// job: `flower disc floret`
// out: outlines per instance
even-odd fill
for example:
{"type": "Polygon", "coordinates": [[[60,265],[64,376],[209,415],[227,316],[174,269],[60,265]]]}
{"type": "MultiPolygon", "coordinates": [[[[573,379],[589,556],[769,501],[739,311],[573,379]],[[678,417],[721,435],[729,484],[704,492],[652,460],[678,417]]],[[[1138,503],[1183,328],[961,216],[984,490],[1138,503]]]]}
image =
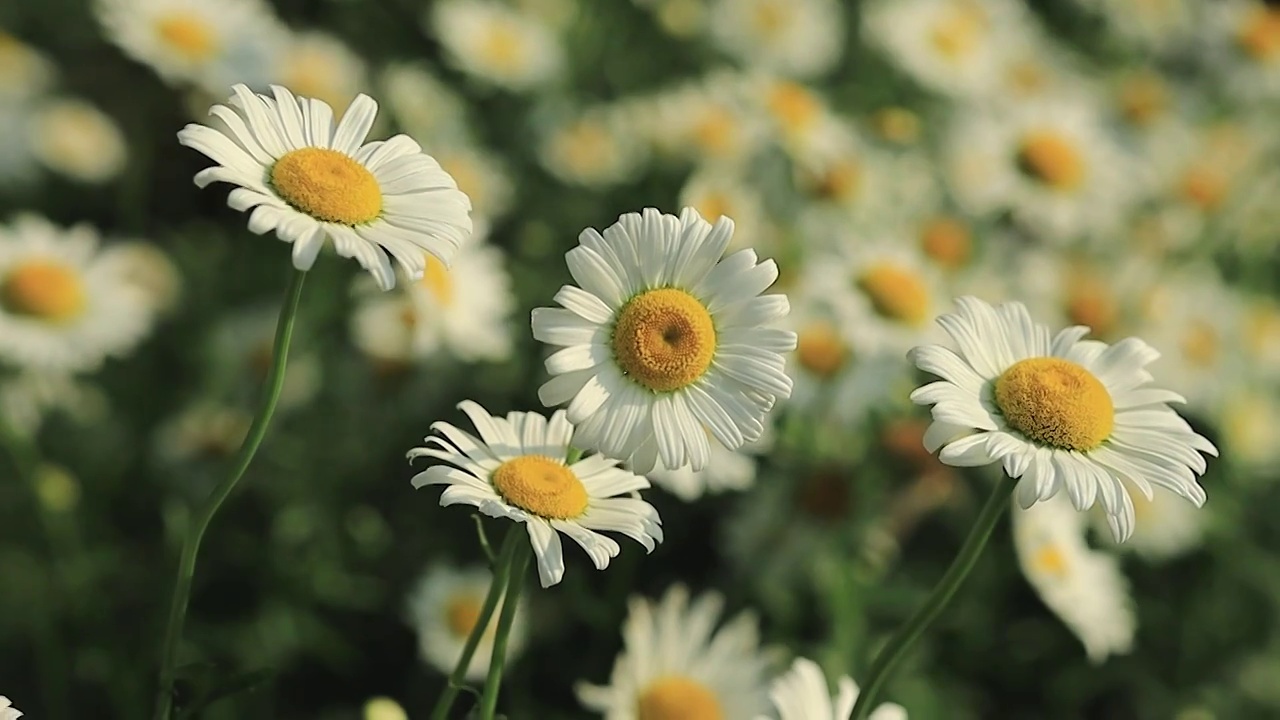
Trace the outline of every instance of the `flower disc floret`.
{"type": "Polygon", "coordinates": [[[672,287],[645,292],[633,298],[619,312],[612,339],[613,351],[619,365],[627,376],[654,392],[667,392],[684,388],[702,377],[710,366],[716,350],[716,332],[711,316],[703,304],[687,292],[672,287]]]}
{"type": "Polygon", "coordinates": [[[637,720],[722,720],[724,716],[718,700],[713,692],[702,684],[684,676],[668,676],[657,679],[647,687],[639,697],[637,711],[637,720]]]}
{"type": "Polygon", "coordinates": [[[1010,426],[1032,439],[1054,447],[1082,451],[1092,450],[1100,445],[1109,437],[1114,426],[1114,407],[1112,399],[1104,385],[1090,372],[1078,364],[1061,358],[1042,357],[1021,360],[1004,371],[995,384],[996,403],[1010,426]]]}
{"type": "Polygon", "coordinates": [[[53,323],[64,323],[75,319],[83,314],[87,301],[84,284],[77,272],[61,263],[35,260],[19,266],[10,271],[0,286],[0,304],[10,312],[53,323]]]}
{"type": "Polygon", "coordinates": [[[212,57],[219,49],[218,38],[208,22],[197,14],[186,12],[172,12],[157,19],[155,28],[157,34],[170,48],[192,60],[199,61],[212,57]]]}
{"type": "Polygon", "coordinates": [[[288,152],[276,161],[270,172],[271,185],[290,206],[319,220],[353,226],[371,222],[380,216],[383,205],[382,191],[375,176],[361,164],[343,153],[326,148],[308,147],[288,152]]]}
{"type": "Polygon", "coordinates": [[[1069,138],[1053,130],[1038,130],[1027,133],[1022,139],[1017,154],[1018,167],[1027,175],[1057,190],[1068,191],[1078,188],[1085,181],[1085,164],[1084,157],[1069,138]]]}
{"type": "Polygon", "coordinates": [[[568,519],[580,516],[588,505],[588,495],[582,483],[567,466],[548,457],[529,455],[506,461],[494,471],[491,480],[495,488],[508,502],[526,511],[545,518],[568,519]]]}
{"type": "Polygon", "coordinates": [[[885,318],[914,325],[921,325],[927,320],[930,304],[928,289],[922,279],[916,274],[892,264],[880,264],[870,268],[857,279],[857,285],[867,296],[876,312],[885,318]]]}

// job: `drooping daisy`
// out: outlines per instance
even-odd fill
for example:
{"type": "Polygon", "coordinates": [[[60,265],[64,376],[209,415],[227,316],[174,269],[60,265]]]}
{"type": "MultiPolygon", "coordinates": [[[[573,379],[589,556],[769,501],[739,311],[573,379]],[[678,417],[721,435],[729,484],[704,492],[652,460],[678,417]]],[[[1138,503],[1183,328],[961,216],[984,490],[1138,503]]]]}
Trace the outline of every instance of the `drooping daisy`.
{"type": "Polygon", "coordinates": [[[1085,516],[1075,510],[1065,498],[1056,497],[1028,509],[1014,507],[1012,521],[1015,552],[1024,575],[1045,604],[1081,641],[1090,660],[1098,664],[1110,655],[1128,653],[1132,648],[1137,623],[1127,582],[1121,572],[1116,558],[1106,553],[1089,548],[1084,538],[1085,516]]]}
{"type": "Polygon", "coordinates": [[[838,60],[843,46],[845,21],[840,4],[834,0],[716,0],[711,5],[709,27],[712,40],[719,48],[745,65],[797,77],[811,77],[829,70],[838,60]]]}
{"type": "Polygon", "coordinates": [[[1148,386],[1153,378],[1144,368],[1160,354],[1138,338],[1130,337],[1111,345],[1084,338],[1088,327],[1071,326],[1051,337],[1048,327],[1034,322],[1022,303],[1005,303],[995,308],[971,296],[957,299],[958,312],[941,316],[937,321],[959,347],[959,353],[937,344],[912,349],[909,357],[920,369],[943,378],[913,391],[912,402],[932,406],[933,423],[925,437],[926,447],[952,466],[977,466],[1000,462],[1008,476],[1019,480],[1014,494],[1020,507],[1029,508],[1064,491],[1081,512],[1100,501],[1115,539],[1122,542],[1132,534],[1135,523],[1133,489],[1150,498],[1153,485],[1164,487],[1199,507],[1207,497],[1195,478],[1207,469],[1202,453],[1217,455],[1215,446],[1193,430],[1168,404],[1183,401],[1177,393],[1148,386]]]}
{"type": "Polygon", "coordinates": [[[84,224],[64,230],[35,215],[20,215],[8,225],[0,227],[0,358],[21,367],[66,371],[93,371],[108,357],[120,357],[131,351],[151,329],[155,314],[150,298],[120,272],[118,264],[103,262],[96,230],[84,224]]]}
{"type": "Polygon", "coordinates": [[[467,504],[476,506],[482,514],[525,524],[537,560],[540,582],[544,588],[561,582],[565,567],[559,534],[563,532],[586,550],[597,569],[604,569],[621,550],[618,543],[597,531],[618,532],[638,542],[651,552],[663,536],[658,512],[634,493],[651,485],[644,478],[618,468],[618,461],[596,454],[566,465],[571,440],[576,443],[575,430],[561,410],[548,419],[536,413],[510,412],[505,418],[493,417],[473,401],[464,401],[457,406],[471,419],[480,435],[479,439],[447,423],[435,422],[431,428],[441,435],[426,437],[426,446],[409,450],[408,458],[432,457],[450,464],[432,466],[411,479],[415,488],[437,484],[448,485],[441,497],[441,505],[467,504]]]}
{"type": "Polygon", "coordinates": [[[30,45],[0,29],[0,98],[13,102],[37,96],[49,88],[56,74],[56,67],[46,55],[30,45]]]}
{"type": "Polygon", "coordinates": [[[319,100],[294,97],[285,87],[273,86],[273,97],[252,93],[245,85],[236,85],[229,105],[216,105],[209,111],[227,125],[227,132],[191,123],[178,133],[179,142],[205,154],[219,164],[196,174],[195,181],[201,187],[218,180],[239,186],[227,197],[230,207],[251,213],[248,228],[259,235],[273,229],[282,240],[293,244],[293,265],[300,270],[309,270],[327,239],[331,239],[339,255],[356,259],[385,290],[396,282],[388,253],[414,278],[425,271],[425,251],[447,264],[471,232],[470,203],[451,177],[409,137],[400,134],[385,141],[363,142],[378,108],[370,97],[359,95],[335,128],[331,108],[319,100]]]}
{"type": "Polygon", "coordinates": [[[553,81],[562,73],[566,63],[561,42],[552,28],[542,20],[499,2],[491,0],[445,0],[432,4],[428,18],[430,29],[442,44],[450,60],[464,71],[480,79],[509,90],[526,91],[553,81]]]}
{"type": "Polygon", "coordinates": [[[260,0],[95,0],[95,12],[109,39],[131,57],[149,66],[170,83],[195,84],[210,92],[221,93],[236,82],[260,89],[269,81],[275,68],[277,53],[288,33],[268,5],[260,0]]]}
{"type": "Polygon", "coordinates": [[[7,697],[0,696],[0,720],[17,720],[24,715],[15,708],[11,707],[11,703],[7,697]]]}
{"type": "MultiPolygon", "coordinates": [[[[848,720],[860,691],[850,676],[842,676],[837,682],[837,693],[833,698],[828,688],[826,679],[820,666],[811,660],[797,657],[787,673],[775,679],[770,687],[770,698],[780,720],[848,720]]],[[[867,720],[906,720],[907,714],[905,709],[894,703],[885,703],[870,713],[867,720]]],[[[760,715],[754,720],[771,720],[770,716],[760,715]]]]}
{"type": "Polygon", "coordinates": [[[43,102],[36,107],[31,117],[27,136],[34,154],[39,161],[51,170],[77,181],[88,183],[101,183],[116,177],[124,167],[127,159],[127,149],[123,135],[114,121],[99,109],[83,100],[67,98],[58,98],[43,102]]]}
{"type": "Polygon", "coordinates": [[[764,686],[773,662],[772,653],[760,649],[756,616],[744,611],[722,627],[716,628],[725,601],[718,593],[705,592],[690,603],[688,588],[675,584],[656,602],[637,597],[630,599],[628,616],[622,629],[624,649],[616,660],[607,686],[580,683],[575,689],[580,701],[588,710],[602,714],[605,720],[670,720],[676,718],[750,718],[766,709],[764,686]]]}
{"type": "MultiPolygon", "coordinates": [[[[420,655],[434,668],[447,675],[453,671],[468,639],[477,623],[492,580],[492,572],[482,567],[460,569],[438,563],[429,568],[411,589],[407,601],[408,619],[418,632],[420,655]]],[[[488,669],[493,652],[494,637],[504,599],[500,597],[464,677],[471,681],[483,679],[488,669]]],[[[508,662],[519,656],[527,637],[527,609],[517,605],[506,648],[506,657],[508,662]]]]}
{"type": "Polygon", "coordinates": [[[342,115],[357,96],[367,88],[367,71],[364,59],[336,37],[327,33],[312,31],[291,34],[282,48],[278,67],[274,76],[275,81],[291,90],[297,96],[317,99],[329,105],[335,115],[342,115]]]}
{"type": "Polygon", "coordinates": [[[646,144],[634,142],[634,135],[638,132],[630,115],[617,109],[602,107],[585,110],[573,117],[557,118],[541,130],[538,153],[539,160],[548,171],[563,182],[590,187],[610,186],[631,180],[639,173],[648,157],[646,144]]]}
{"type": "Polygon", "coordinates": [[[785,316],[789,307],[784,294],[759,295],[778,278],[774,261],[759,262],[753,250],[742,250],[721,260],[733,232],[733,221],[722,216],[713,227],[689,207],[678,218],[647,207],[642,213],[628,213],[602,233],[587,228],[579,237],[580,244],[565,255],[577,286],[564,285],[554,298],[563,308],[537,308],[531,317],[534,338],[562,348],[545,361],[552,379],[539,389],[539,397],[547,407],[566,403],[579,445],[625,461],[637,472],[649,472],[661,461],[662,467],[704,469],[711,447],[703,426],[731,450],[762,436],[765,415],[779,397],[789,396],[792,383],[785,373],[783,354],[795,348],[795,333],[764,326],[785,316]]]}

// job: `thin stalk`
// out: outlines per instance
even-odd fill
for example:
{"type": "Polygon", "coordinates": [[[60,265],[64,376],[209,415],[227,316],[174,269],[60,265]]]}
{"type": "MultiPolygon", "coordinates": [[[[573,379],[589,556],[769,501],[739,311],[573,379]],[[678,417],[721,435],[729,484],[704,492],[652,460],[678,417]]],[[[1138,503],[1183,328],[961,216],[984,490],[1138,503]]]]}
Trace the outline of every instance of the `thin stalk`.
{"type": "Polygon", "coordinates": [[[856,701],[851,720],[864,720],[870,713],[878,694],[893,672],[898,663],[945,607],[976,564],[990,537],[995,526],[1006,510],[1017,481],[1005,475],[989,497],[972,529],[952,563],[925,603],[894,635],[872,664],[863,689],[856,701]]]}
{"type": "Polygon", "coordinates": [[[515,561],[518,548],[529,549],[523,528],[514,524],[507,532],[494,569],[491,583],[480,612],[445,688],[432,711],[431,720],[447,720],[449,712],[464,682],[473,657],[480,641],[488,627],[497,603],[506,591],[511,565],[515,561]]]}
{"type": "Polygon", "coordinates": [[[154,716],[155,720],[169,720],[172,710],[174,674],[187,609],[189,602],[197,557],[202,539],[212,519],[246,471],[265,435],[284,383],[288,352],[306,272],[294,269],[280,313],[274,340],[272,361],[258,409],[246,436],[239,449],[229,473],[211,492],[200,507],[193,522],[188,526],[184,540],[161,653],[160,675],[154,716]]]}
{"type": "Polygon", "coordinates": [[[507,644],[521,592],[531,552],[531,546],[522,542],[513,562],[507,568],[508,574],[506,595],[499,619],[488,672],[480,707],[480,720],[494,720],[505,662],[507,644]]]}

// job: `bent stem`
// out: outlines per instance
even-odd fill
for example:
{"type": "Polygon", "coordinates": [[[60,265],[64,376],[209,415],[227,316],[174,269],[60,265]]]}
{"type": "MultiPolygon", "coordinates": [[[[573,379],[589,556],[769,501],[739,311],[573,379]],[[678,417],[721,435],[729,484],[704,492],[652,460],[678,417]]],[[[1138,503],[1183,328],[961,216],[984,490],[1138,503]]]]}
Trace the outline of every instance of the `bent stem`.
{"type": "Polygon", "coordinates": [[[189,602],[197,557],[202,539],[213,517],[246,471],[265,435],[283,386],[288,351],[306,272],[294,269],[280,313],[274,339],[272,360],[258,410],[228,474],[212,491],[200,507],[194,521],[188,526],[184,540],[161,653],[160,676],[154,720],[169,720],[172,710],[174,673],[187,607],[189,602]]]}
{"type": "Polygon", "coordinates": [[[521,542],[512,563],[508,564],[506,583],[507,589],[497,628],[488,672],[480,707],[480,720],[494,720],[506,655],[506,647],[523,585],[523,580],[528,564],[531,551],[530,545],[521,542]]]}
{"type": "Polygon", "coordinates": [[[528,548],[525,542],[523,529],[514,524],[506,533],[493,573],[491,584],[479,614],[447,683],[431,714],[431,720],[446,720],[451,707],[463,685],[477,647],[488,627],[497,603],[506,591],[511,568],[521,547],[528,548]]]}
{"type": "Polygon", "coordinates": [[[894,635],[872,664],[863,689],[856,701],[851,720],[864,720],[869,714],[879,692],[903,657],[946,606],[975,565],[986,545],[995,526],[1007,507],[1017,480],[1004,475],[989,497],[972,529],[952,563],[925,603],[894,635]]]}

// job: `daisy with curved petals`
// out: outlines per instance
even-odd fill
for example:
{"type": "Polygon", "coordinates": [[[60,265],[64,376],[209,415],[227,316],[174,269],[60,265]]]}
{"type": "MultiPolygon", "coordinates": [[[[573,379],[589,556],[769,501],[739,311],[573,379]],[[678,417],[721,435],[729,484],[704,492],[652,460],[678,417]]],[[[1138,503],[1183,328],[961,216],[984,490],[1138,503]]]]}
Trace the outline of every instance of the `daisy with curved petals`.
{"type": "Polygon", "coordinates": [[[1100,501],[1116,541],[1124,542],[1135,530],[1135,510],[1131,487],[1150,499],[1156,484],[1200,507],[1207,497],[1195,478],[1207,469],[1203,454],[1218,454],[1212,442],[1195,432],[1168,404],[1184,400],[1172,391],[1149,387],[1152,377],[1145,367],[1160,355],[1142,340],[1131,337],[1112,344],[1083,339],[1090,329],[1083,326],[1067,327],[1051,337],[1048,327],[1034,322],[1022,303],[1005,303],[995,308],[971,296],[958,299],[959,312],[941,316],[937,321],[959,347],[959,352],[937,345],[917,347],[908,355],[920,369],[943,378],[913,391],[911,398],[916,404],[931,405],[933,421],[924,438],[927,449],[952,466],[980,466],[999,461],[1010,478],[1019,479],[1014,496],[1024,509],[1064,491],[1081,512],[1100,501]]]}
{"type": "Polygon", "coordinates": [[[426,446],[409,450],[408,458],[432,457],[450,464],[430,467],[411,479],[415,488],[436,484],[448,485],[441,497],[441,505],[471,504],[490,517],[502,517],[525,524],[537,561],[541,584],[544,588],[561,582],[565,568],[559,532],[568,536],[584,548],[598,569],[604,570],[621,549],[618,543],[596,531],[607,530],[628,536],[651,552],[663,536],[658,512],[634,493],[651,486],[648,480],[616,467],[618,462],[597,454],[570,464],[566,460],[575,429],[560,410],[549,419],[535,413],[513,412],[502,418],[490,416],[480,405],[467,400],[457,406],[469,417],[480,434],[478,438],[445,422],[434,423],[431,428],[441,435],[425,437],[426,446]]]}
{"type": "Polygon", "coordinates": [[[236,85],[228,105],[214,105],[209,112],[224,123],[226,131],[191,123],[178,133],[180,143],[201,152],[219,164],[196,173],[195,182],[200,188],[216,181],[237,185],[227,199],[232,209],[251,211],[248,228],[259,235],[273,229],[279,238],[293,244],[293,265],[299,270],[309,270],[327,239],[331,239],[339,255],[356,259],[385,290],[394,286],[395,280],[388,253],[415,279],[423,276],[426,251],[448,266],[456,250],[471,235],[470,202],[447,173],[408,136],[398,135],[384,141],[364,142],[377,112],[377,103],[364,94],[357,97],[335,128],[331,107],[320,100],[296,97],[284,87],[273,86],[273,97],[253,93],[245,85],[236,85]]]}
{"type": "Polygon", "coordinates": [[[627,213],[603,233],[585,229],[565,258],[578,286],[566,285],[555,295],[562,308],[538,308],[533,311],[533,337],[545,343],[565,346],[546,360],[547,370],[553,377],[537,391],[546,406],[568,403],[569,420],[577,426],[577,444],[626,461],[634,471],[645,474],[655,467],[703,469],[712,446],[703,428],[732,451],[764,433],[764,418],[778,398],[792,394],[782,355],[796,348],[796,333],[762,326],[785,316],[790,308],[785,295],[760,295],[779,275],[773,260],[758,262],[754,250],[741,250],[721,260],[733,232],[733,221],[722,216],[713,227],[689,207],[677,218],[647,207],[643,213],[627,213]]]}
{"type": "MultiPolygon", "coordinates": [[[[848,720],[860,691],[850,676],[842,676],[837,683],[837,693],[834,697],[830,695],[825,677],[820,666],[812,660],[797,658],[788,672],[773,681],[770,691],[770,698],[781,720],[848,720]]],[[[870,720],[906,720],[907,716],[905,709],[895,703],[885,703],[868,715],[870,720]]],[[[760,715],[754,720],[771,720],[770,716],[760,715]]]]}

